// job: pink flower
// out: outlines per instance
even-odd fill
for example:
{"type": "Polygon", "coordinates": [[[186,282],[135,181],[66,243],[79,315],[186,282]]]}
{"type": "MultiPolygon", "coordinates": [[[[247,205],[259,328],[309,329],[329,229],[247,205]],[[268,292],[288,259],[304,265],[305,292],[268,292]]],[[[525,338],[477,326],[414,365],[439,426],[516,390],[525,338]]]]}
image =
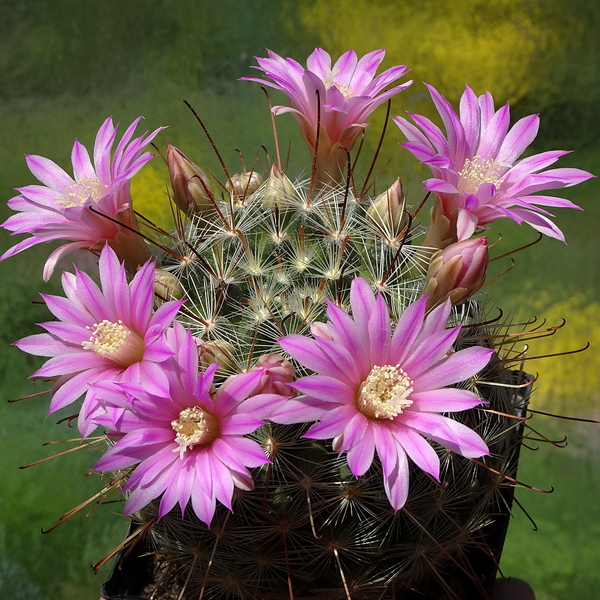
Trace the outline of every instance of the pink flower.
{"type": "Polygon", "coordinates": [[[548,151],[517,160],[537,135],[539,124],[538,114],[522,118],[509,130],[510,117],[508,104],[495,111],[492,95],[487,92],[479,97],[467,86],[460,103],[460,117],[449,103],[432,86],[427,86],[446,129],[446,136],[426,117],[410,114],[416,126],[401,117],[394,117],[394,121],[410,141],[403,144],[417,159],[430,167],[435,178],[425,180],[425,188],[436,193],[441,202],[443,215],[449,219],[450,231],[456,242],[471,237],[475,230],[506,216],[519,224],[526,222],[542,233],[564,241],[564,235],[548,217],[553,217],[541,206],[580,208],[568,200],[551,196],[539,195],[539,191],[573,186],[594,176],[585,171],[568,167],[541,171],[555,162],[567,151],[548,151]]]}
{"type": "Polygon", "coordinates": [[[275,394],[252,395],[264,372],[258,370],[232,376],[213,393],[213,379],[217,364],[211,365],[198,377],[198,355],[196,341],[177,323],[171,332],[178,338],[177,355],[169,361],[165,370],[169,380],[169,394],[150,393],[145,386],[126,384],[97,384],[96,389],[107,407],[106,417],[99,417],[97,421],[125,435],[96,463],[95,470],[112,471],[137,465],[124,489],[131,492],[124,507],[126,515],[135,512],[162,495],[158,513],[160,519],[178,503],[182,512],[190,500],[197,517],[210,526],[218,500],[231,511],[234,486],[247,491],[254,486],[248,467],[259,467],[269,462],[261,446],[256,442],[245,437],[259,428],[274,407],[286,398],[275,394]],[[113,406],[126,409],[115,420],[113,406]]]}
{"type": "Polygon", "coordinates": [[[476,375],[489,361],[493,350],[475,346],[455,352],[452,348],[461,327],[445,329],[451,308],[449,300],[425,317],[426,297],[410,305],[403,313],[392,336],[388,307],[381,296],[376,298],[365,280],[356,277],[351,286],[350,300],[353,318],[332,303],[328,304],[327,336],[310,338],[298,335],[289,335],[280,340],[280,345],[297,361],[317,374],[304,377],[289,385],[305,395],[289,400],[271,414],[270,419],[280,423],[294,423],[318,420],[307,432],[306,437],[317,439],[333,439],[333,450],[346,453],[349,468],[355,476],[362,476],[371,466],[376,450],[383,469],[385,491],[392,506],[397,510],[405,504],[409,485],[408,456],[419,467],[439,479],[440,458],[425,437],[465,457],[478,457],[488,454],[486,444],[474,431],[452,419],[439,414],[466,410],[482,403],[482,399],[467,390],[445,387],[476,375]]]}
{"type": "Polygon", "coordinates": [[[58,260],[73,250],[84,249],[99,252],[107,241],[132,271],[148,259],[150,254],[143,239],[127,227],[137,230],[137,223],[131,204],[129,181],[153,156],[143,150],[163,128],[130,141],[141,118],[140,116],[129,127],[118,144],[111,160],[111,153],[117,130],[110,117],[104,122],[97,135],[94,148],[94,165],[85,146],[76,141],[72,149],[73,178],[53,162],[40,156],[26,156],[27,164],[33,174],[43,185],[31,185],[18,189],[20,195],[9,200],[8,205],[19,213],[8,218],[2,226],[16,234],[28,233],[32,236],[15,245],[2,255],[2,260],[38,243],[55,240],[70,240],[52,253],[45,264],[44,279],[48,281],[58,260]]]}
{"type": "MultiPolygon", "coordinates": [[[[249,78],[244,79],[258,82],[281,91],[289,97],[293,107],[275,106],[272,112],[279,114],[286,112],[292,113],[300,125],[302,135],[313,151],[317,145],[317,130],[320,122],[320,134],[318,140],[319,159],[324,162],[341,160],[346,161],[345,153],[339,151],[341,147],[350,150],[362,130],[368,125],[367,118],[375,109],[394,95],[410,86],[412,81],[383,92],[384,88],[404,75],[407,70],[406,66],[395,66],[375,77],[375,73],[385,55],[385,49],[373,51],[358,60],[355,51],[351,50],[343,54],[332,68],[330,55],[318,47],[308,58],[306,69],[293,59],[284,58],[268,50],[269,58],[256,58],[259,64],[256,68],[263,71],[269,79],[249,78]]],[[[329,173],[335,177],[338,173],[329,173]]]]}
{"type": "Polygon", "coordinates": [[[144,386],[156,394],[168,389],[168,381],[160,363],[173,355],[166,342],[164,334],[183,302],[177,301],[166,302],[152,315],[155,266],[150,260],[137,273],[128,285],[125,270],[110,247],[106,245],[101,253],[99,264],[102,291],[88,275],[78,270],[75,274],[63,273],[62,283],[67,298],[41,294],[47,306],[58,320],[40,324],[48,332],[27,337],[15,343],[21,350],[34,355],[52,357],[32,377],[59,377],[54,387],[49,414],[70,404],[85,394],[78,421],[81,434],[86,437],[96,426],[93,419],[99,409],[98,399],[89,386],[97,381],[144,382],[144,386]]]}

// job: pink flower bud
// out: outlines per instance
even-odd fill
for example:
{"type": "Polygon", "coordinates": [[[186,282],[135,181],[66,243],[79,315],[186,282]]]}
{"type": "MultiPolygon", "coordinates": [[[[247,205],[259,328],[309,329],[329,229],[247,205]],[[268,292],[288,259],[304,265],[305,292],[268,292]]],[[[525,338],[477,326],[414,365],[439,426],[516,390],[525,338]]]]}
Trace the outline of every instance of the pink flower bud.
{"type": "Polygon", "coordinates": [[[286,384],[296,381],[296,377],[293,365],[281,356],[274,354],[265,354],[258,359],[252,370],[264,369],[264,372],[259,383],[255,389],[253,395],[263,394],[267,393],[288,396],[295,396],[297,392],[286,384]]]}
{"type": "Polygon", "coordinates": [[[488,245],[486,236],[462,241],[450,245],[434,254],[429,266],[423,293],[428,295],[427,306],[428,310],[450,297],[453,305],[464,303],[467,299],[481,288],[485,280],[488,261],[488,245]]]}
{"type": "Polygon", "coordinates": [[[203,170],[192,162],[178,149],[168,143],[167,148],[167,159],[174,201],[181,211],[189,215],[205,212],[213,209],[213,203],[211,199],[213,195],[212,185],[208,177],[203,170]]]}

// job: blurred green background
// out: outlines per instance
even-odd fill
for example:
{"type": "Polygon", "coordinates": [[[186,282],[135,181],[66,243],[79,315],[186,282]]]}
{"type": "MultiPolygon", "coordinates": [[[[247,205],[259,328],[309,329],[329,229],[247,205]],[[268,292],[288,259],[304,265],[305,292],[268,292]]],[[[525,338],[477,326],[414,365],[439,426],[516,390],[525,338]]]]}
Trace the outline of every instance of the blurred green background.
{"type": "MultiPolygon", "coordinates": [[[[414,110],[434,116],[422,80],[434,85],[456,105],[466,82],[479,94],[490,90],[499,105],[510,100],[513,119],[535,112],[542,115],[541,131],[530,152],[552,149],[576,150],[561,163],[600,173],[600,5],[594,0],[408,0],[222,0],[218,3],[205,0],[102,0],[2,0],[0,7],[0,194],[9,200],[13,188],[36,182],[25,166],[24,153],[47,156],[69,170],[71,145],[76,137],[90,148],[99,125],[110,115],[125,126],[142,113],[146,129],[170,125],[158,143],[164,148],[167,138],[198,163],[218,172],[217,161],[182,99],[190,102],[204,119],[232,171],[239,170],[238,148],[250,163],[263,144],[273,150],[269,114],[259,85],[235,80],[252,74],[253,55],[264,56],[266,48],[301,61],[318,45],[335,56],[352,47],[360,54],[381,47],[388,48],[384,67],[408,63],[416,84],[394,100],[392,115],[414,110]]],[[[37,330],[33,324],[47,319],[44,307],[34,303],[39,290],[59,294],[57,276],[47,285],[41,282],[41,267],[50,250],[42,245],[0,264],[1,361],[0,556],[0,598],[8,600],[96,600],[107,569],[94,576],[88,568],[121,540],[128,524],[105,507],[86,518],[82,513],[47,536],[39,530],[54,525],[61,514],[100,489],[99,475],[84,476],[96,457],[83,451],[20,472],[17,467],[71,446],[42,447],[43,442],[75,437],[75,431],[55,424],[61,415],[44,418],[47,402],[45,396],[7,405],[6,400],[44,389],[26,380],[41,361],[23,354],[8,344],[37,330]]],[[[559,211],[557,221],[567,236],[568,247],[550,238],[515,256],[516,268],[488,288],[490,299],[514,318],[545,317],[553,324],[566,317],[567,325],[557,336],[533,343],[530,356],[578,349],[590,340],[592,347],[585,353],[528,362],[527,370],[540,373],[532,407],[587,418],[600,418],[597,350],[600,339],[599,183],[592,181],[564,193],[586,211],[559,211]]],[[[570,446],[562,450],[543,443],[537,452],[524,451],[520,480],[555,492],[549,495],[519,489],[518,498],[539,526],[537,532],[517,508],[501,564],[506,574],[530,580],[540,600],[595,599],[600,585],[600,476],[599,472],[600,426],[538,418],[533,426],[551,436],[569,435],[570,446]]],[[[397,143],[402,137],[392,125],[385,141],[381,166],[388,164],[383,180],[402,176],[409,203],[417,204],[422,197],[421,181],[428,176],[397,143]]],[[[165,190],[166,172],[158,158],[142,171],[132,185],[137,208],[155,220],[168,219],[165,190]]],[[[276,119],[283,147],[291,140],[291,173],[305,171],[308,157],[290,115],[276,119]]],[[[494,227],[492,236],[504,235],[497,254],[536,239],[531,229],[503,222],[494,227]]],[[[374,118],[366,149],[373,149],[384,117],[380,112],[374,118]]],[[[14,243],[3,230],[0,234],[1,251],[14,243]]],[[[493,263],[496,273],[507,268],[506,259],[493,263]]],[[[3,221],[10,212],[2,203],[0,217],[3,221]]]]}

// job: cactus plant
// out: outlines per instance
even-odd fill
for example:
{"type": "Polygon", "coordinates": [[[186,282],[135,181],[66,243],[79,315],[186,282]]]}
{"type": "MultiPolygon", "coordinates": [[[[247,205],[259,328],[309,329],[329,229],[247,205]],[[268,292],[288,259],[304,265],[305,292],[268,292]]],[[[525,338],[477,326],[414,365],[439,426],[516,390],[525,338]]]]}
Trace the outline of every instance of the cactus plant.
{"type": "MultiPolygon", "coordinates": [[[[114,473],[105,493],[123,491],[134,526],[119,564],[134,580],[107,583],[104,594],[111,598],[147,597],[155,600],[320,598],[324,600],[374,598],[489,598],[513,493],[531,380],[519,367],[522,353],[512,345],[520,327],[488,319],[480,291],[488,262],[486,237],[470,238],[503,215],[560,238],[560,231],[537,205],[574,206],[566,200],[536,195],[543,189],[573,185],[591,176],[575,168],[540,172],[563,153],[554,151],[516,161],[535,134],[537,118],[525,118],[508,131],[508,107],[495,112],[490,94],[477,98],[467,87],[459,116],[432,87],[430,91],[447,129],[446,137],[431,121],[414,114],[415,126],[399,116],[394,120],[409,139],[405,146],[434,170],[425,187],[436,195],[430,226],[420,225],[417,210],[407,208],[400,179],[383,191],[369,176],[361,183],[349,153],[371,111],[411,83],[382,91],[406,71],[400,66],[374,77],[384,51],[372,52],[360,60],[349,51],[332,67],[329,55],[317,48],[306,68],[272,53],[259,67],[271,81],[257,80],[289,94],[293,108],[274,107],[275,114],[292,111],[313,154],[309,177],[297,180],[285,173],[278,157],[263,169],[219,178],[206,173],[170,144],[167,153],[174,205],[181,210],[181,225],[171,234],[156,228],[151,237],[115,216],[132,209],[127,180],[150,156],[141,152],[158,131],[128,146],[136,120],[110,163],[110,143],[117,133],[108,121],[99,134],[102,162],[94,173],[85,149],[76,143],[73,162],[79,192],[85,179],[114,176],[103,197],[81,192],[77,207],[65,203],[74,180],[47,159],[30,160],[33,173],[49,187],[29,186],[11,204],[23,214],[9,218],[4,227],[33,236],[4,254],[5,258],[49,236],[61,219],[63,233],[87,227],[64,251],[82,246],[99,254],[101,289],[83,272],[62,275],[66,298],[45,296],[49,308],[61,322],[44,323],[47,332],[19,341],[22,351],[52,357],[36,375],[56,378],[51,410],[87,396],[78,420],[83,437],[100,425],[106,432],[106,450],[94,469],[114,473]],[[150,260],[137,271],[123,245],[130,236],[152,240],[157,269],[150,260]],[[113,225],[110,235],[87,230],[102,217],[113,225]],[[47,203],[48,223],[39,214],[39,202],[47,203]],[[133,564],[129,554],[136,545],[141,552],[133,564]],[[146,581],[137,582],[136,568],[145,571],[146,581]],[[101,211],[108,205],[118,206],[113,215],[101,211]]],[[[44,273],[50,274],[58,256],[51,256],[44,273]]]]}
{"type": "MultiPolygon", "coordinates": [[[[495,357],[486,368],[458,386],[476,393],[486,405],[452,415],[483,438],[491,454],[477,463],[436,443],[435,449],[440,462],[439,481],[411,463],[409,496],[401,510],[396,510],[385,496],[382,466],[378,459],[364,475],[354,476],[342,456],[325,441],[306,438],[307,424],[267,424],[253,433],[271,463],[253,471],[254,490],[236,490],[231,511],[219,504],[209,527],[190,510],[169,512],[151,526],[147,538],[162,574],[147,592],[160,599],[176,582],[184,598],[248,598],[310,597],[323,598],[412,597],[414,588],[430,597],[461,597],[476,590],[483,598],[495,570],[488,565],[479,573],[472,565],[472,553],[478,550],[493,565],[497,557],[486,532],[505,508],[506,498],[510,498],[515,455],[522,433],[516,418],[525,410],[529,379],[513,369],[515,358],[507,354],[495,357]],[[449,570],[467,575],[448,579],[449,570]]],[[[182,265],[165,254],[162,267],[177,272],[189,299],[179,319],[206,343],[226,343],[223,378],[251,369],[262,355],[282,351],[277,341],[285,334],[308,331],[311,324],[325,321],[326,298],[347,306],[351,283],[357,274],[376,285],[387,302],[394,321],[419,294],[424,282],[422,255],[410,218],[384,233],[368,215],[370,200],[357,200],[344,185],[323,190],[309,202],[307,189],[298,183],[279,208],[264,209],[265,184],[232,208],[240,229],[232,235],[220,215],[231,214],[229,199],[215,200],[215,212],[192,218],[186,232],[186,247],[198,248],[198,256],[182,265]]],[[[485,325],[477,302],[453,311],[452,322],[464,324],[452,352],[475,346],[493,346],[496,335],[485,325]]],[[[158,518],[157,504],[150,504],[137,515],[141,528],[158,518]]],[[[310,372],[296,364],[298,374],[310,372]]]]}

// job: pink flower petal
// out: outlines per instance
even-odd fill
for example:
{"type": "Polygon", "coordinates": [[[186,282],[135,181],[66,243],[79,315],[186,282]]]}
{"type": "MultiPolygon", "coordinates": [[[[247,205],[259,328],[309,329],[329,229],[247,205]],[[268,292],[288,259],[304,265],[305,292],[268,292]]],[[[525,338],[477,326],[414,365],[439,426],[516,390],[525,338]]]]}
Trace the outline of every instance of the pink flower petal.
{"type": "Polygon", "coordinates": [[[409,427],[404,426],[400,421],[391,428],[392,433],[398,445],[399,443],[407,454],[419,468],[433,476],[435,479],[439,480],[440,461],[438,455],[430,444],[418,433],[409,427]]]}
{"type": "Polygon", "coordinates": [[[438,389],[420,392],[414,392],[409,396],[413,403],[405,412],[457,412],[473,408],[478,405],[482,404],[484,400],[472,392],[466,390],[453,388],[438,389]]]}
{"type": "Polygon", "coordinates": [[[346,425],[357,413],[355,406],[339,406],[329,410],[323,414],[321,422],[312,425],[304,436],[311,439],[330,439],[342,434],[346,430],[346,425]]]}
{"type": "Polygon", "coordinates": [[[463,125],[465,134],[466,144],[469,156],[475,155],[479,144],[481,129],[481,123],[480,108],[476,96],[470,87],[467,85],[465,91],[461,97],[460,104],[460,120],[463,125]]]}
{"type": "Polygon", "coordinates": [[[422,298],[407,307],[401,315],[392,338],[390,348],[390,363],[395,364],[403,363],[417,337],[422,326],[425,314],[426,304],[426,298],[422,298]]]}
{"type": "Polygon", "coordinates": [[[241,436],[227,436],[223,439],[228,445],[231,452],[237,453],[242,459],[243,465],[250,467],[256,467],[261,466],[269,462],[262,447],[257,442],[241,436]]]}
{"type": "Polygon", "coordinates": [[[449,418],[433,413],[412,413],[408,412],[403,413],[402,423],[412,428],[449,449],[466,457],[477,458],[490,453],[485,443],[479,435],[471,429],[460,423],[449,418]]]}
{"type": "Polygon", "coordinates": [[[240,374],[230,378],[222,384],[215,396],[215,406],[220,417],[224,417],[234,410],[239,403],[253,392],[260,380],[262,375],[262,371],[258,370],[240,374]]]}
{"type": "Polygon", "coordinates": [[[431,334],[430,337],[422,341],[420,345],[415,345],[410,354],[404,363],[403,368],[412,379],[418,378],[423,372],[442,359],[451,351],[452,347],[458,336],[461,327],[457,327],[452,329],[439,331],[431,334]]]}
{"type": "Polygon", "coordinates": [[[93,374],[86,372],[63,376],[58,381],[54,389],[48,413],[49,414],[61,409],[75,401],[87,392],[89,386],[93,379],[93,374]]]}
{"type": "Polygon", "coordinates": [[[373,461],[375,448],[375,440],[372,428],[367,428],[360,440],[360,442],[352,446],[347,453],[347,459],[348,465],[353,475],[358,477],[364,475],[371,465],[373,461]]]}
{"type": "Polygon", "coordinates": [[[352,388],[345,383],[332,377],[314,375],[309,377],[305,377],[290,385],[302,393],[325,402],[332,402],[350,405],[355,403],[355,393],[352,388]]]}
{"type": "Polygon", "coordinates": [[[423,373],[419,378],[414,381],[414,392],[427,391],[453,384],[465,380],[481,371],[489,362],[495,351],[491,349],[475,346],[460,351],[444,359],[423,373]]]}
{"type": "Polygon", "coordinates": [[[389,357],[391,330],[391,326],[388,308],[382,296],[380,294],[376,301],[375,306],[368,321],[368,325],[370,348],[370,361],[371,365],[386,365],[389,361],[389,357]]]}
{"type": "Polygon", "coordinates": [[[323,413],[327,410],[322,400],[313,398],[306,396],[299,396],[301,397],[288,399],[272,411],[268,419],[275,423],[282,424],[291,424],[316,421],[320,419],[323,413]]]}
{"type": "Polygon", "coordinates": [[[234,489],[234,482],[228,469],[214,456],[209,455],[209,459],[211,462],[211,469],[213,477],[213,493],[217,501],[218,500],[231,511],[232,509],[232,500],[234,489]]]}
{"type": "Polygon", "coordinates": [[[395,511],[403,507],[407,500],[409,488],[409,469],[406,454],[401,445],[396,442],[396,450],[395,455],[396,461],[393,468],[384,479],[384,488],[389,501],[395,511]]]}
{"type": "MultiPolygon", "coordinates": [[[[349,384],[353,384],[350,376],[339,363],[337,365],[326,352],[332,346],[324,347],[325,339],[314,340],[295,334],[291,334],[279,340],[280,346],[291,356],[312,370],[334,378],[342,379],[349,384]]],[[[348,352],[346,351],[346,361],[349,359],[348,352]]],[[[356,363],[353,369],[356,372],[356,363]]]]}
{"type": "Polygon", "coordinates": [[[71,157],[75,178],[78,183],[81,179],[88,178],[94,178],[96,174],[90,160],[89,154],[83,145],[76,141],[75,142],[73,148],[71,157]]]}
{"type": "Polygon", "coordinates": [[[26,158],[27,165],[32,173],[41,183],[54,190],[59,191],[62,195],[69,186],[74,184],[74,180],[61,168],[53,162],[46,158],[29,154],[26,158]]]}
{"type": "Polygon", "coordinates": [[[513,126],[505,137],[498,152],[498,159],[501,163],[508,164],[512,164],[525,150],[533,141],[537,135],[539,127],[539,115],[531,115],[521,119],[513,126]]]}

